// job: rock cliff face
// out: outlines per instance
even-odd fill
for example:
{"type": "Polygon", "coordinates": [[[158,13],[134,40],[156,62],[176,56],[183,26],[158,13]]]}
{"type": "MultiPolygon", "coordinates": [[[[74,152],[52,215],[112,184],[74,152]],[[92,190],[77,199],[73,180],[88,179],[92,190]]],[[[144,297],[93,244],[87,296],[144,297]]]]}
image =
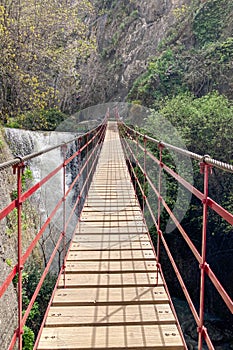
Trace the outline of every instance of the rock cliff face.
{"type": "Polygon", "coordinates": [[[126,96],[134,81],[139,75],[145,71],[149,60],[156,55],[158,46],[163,40],[171,28],[177,21],[176,11],[182,10],[182,6],[191,4],[191,0],[150,0],[146,1],[138,0],[129,0],[109,1],[103,0],[94,2],[96,13],[89,19],[90,25],[90,36],[95,36],[97,43],[97,50],[92,56],[88,58],[81,68],[81,82],[82,90],[80,96],[80,101],[81,107],[112,101],[124,101],[126,96]]]}

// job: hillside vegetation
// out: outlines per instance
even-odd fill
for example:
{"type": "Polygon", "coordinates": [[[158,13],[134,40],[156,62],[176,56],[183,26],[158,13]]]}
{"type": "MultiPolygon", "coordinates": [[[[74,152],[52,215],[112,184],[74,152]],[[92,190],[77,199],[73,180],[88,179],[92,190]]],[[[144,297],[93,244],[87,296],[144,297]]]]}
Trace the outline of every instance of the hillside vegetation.
{"type": "Polygon", "coordinates": [[[88,27],[85,22],[86,15],[94,10],[89,0],[67,1],[59,1],[53,0],[46,2],[42,0],[35,1],[25,0],[14,2],[10,0],[3,0],[0,5],[0,44],[1,48],[0,63],[0,121],[11,126],[38,129],[51,129],[50,121],[54,119],[54,112],[50,113],[44,112],[56,109],[58,114],[57,123],[60,119],[60,111],[70,113],[76,106],[77,91],[79,86],[79,78],[78,65],[80,61],[86,59],[95,46],[95,41],[87,36],[88,27]],[[29,119],[30,123],[24,122],[29,119]]]}
{"type": "Polygon", "coordinates": [[[159,112],[177,128],[184,138],[189,149],[200,154],[207,153],[221,160],[232,162],[232,141],[233,109],[232,105],[233,97],[233,22],[232,18],[233,10],[233,1],[213,0],[201,3],[193,1],[189,6],[184,5],[175,11],[175,15],[179,20],[160,44],[157,55],[149,61],[146,72],[135,81],[128,95],[128,101],[148,106],[159,112]]]}

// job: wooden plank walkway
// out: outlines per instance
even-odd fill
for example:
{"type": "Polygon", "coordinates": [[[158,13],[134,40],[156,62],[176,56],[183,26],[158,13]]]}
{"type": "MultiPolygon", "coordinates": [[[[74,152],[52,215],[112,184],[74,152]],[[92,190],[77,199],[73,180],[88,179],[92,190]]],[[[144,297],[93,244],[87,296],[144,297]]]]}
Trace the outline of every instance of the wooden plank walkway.
{"type": "Polygon", "coordinates": [[[148,236],[148,231],[143,219],[127,168],[116,124],[115,122],[109,122],[103,147],[100,156],[98,164],[80,220],[68,256],[66,267],[66,288],[63,288],[63,278],[60,279],[38,346],[38,350],[71,349],[81,350],[92,349],[110,349],[114,350],[127,349],[185,349],[160,275],[156,287],[156,260],[148,236]]]}

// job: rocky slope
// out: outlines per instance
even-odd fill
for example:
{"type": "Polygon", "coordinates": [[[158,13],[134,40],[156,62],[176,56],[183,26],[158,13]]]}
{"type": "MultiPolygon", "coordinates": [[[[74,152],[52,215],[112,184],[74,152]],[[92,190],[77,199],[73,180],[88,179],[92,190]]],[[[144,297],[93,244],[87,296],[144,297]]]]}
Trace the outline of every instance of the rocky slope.
{"type": "Polygon", "coordinates": [[[178,19],[175,12],[190,4],[193,0],[150,0],[146,1],[138,0],[127,0],[113,1],[94,1],[95,9],[95,14],[89,19],[90,25],[90,37],[96,36],[97,46],[97,51],[80,67],[82,88],[79,101],[82,107],[98,104],[111,101],[124,101],[135,80],[141,73],[145,72],[149,61],[156,55],[159,45],[167,35],[178,19]]]}

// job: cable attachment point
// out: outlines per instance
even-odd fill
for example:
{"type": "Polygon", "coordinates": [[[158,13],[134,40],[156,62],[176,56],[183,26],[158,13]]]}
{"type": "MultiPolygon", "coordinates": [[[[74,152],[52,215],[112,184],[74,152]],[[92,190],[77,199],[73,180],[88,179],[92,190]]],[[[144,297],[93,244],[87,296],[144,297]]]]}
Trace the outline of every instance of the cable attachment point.
{"type": "Polygon", "coordinates": [[[21,164],[22,163],[24,162],[24,161],[22,156],[18,155],[17,156],[16,154],[15,159],[19,159],[21,164]]]}
{"type": "Polygon", "coordinates": [[[208,155],[205,155],[203,156],[201,161],[200,164],[200,173],[203,174],[204,174],[204,171],[205,167],[208,167],[208,170],[210,170],[210,174],[212,174],[212,165],[208,163],[208,159],[211,159],[210,155],[206,154],[208,155]]]}
{"type": "Polygon", "coordinates": [[[17,160],[18,158],[19,162],[18,163],[13,165],[13,174],[16,174],[16,170],[17,168],[21,168],[22,169],[22,173],[25,167],[25,165],[23,157],[19,155],[16,155],[14,159],[17,160]]]}
{"type": "Polygon", "coordinates": [[[158,148],[162,150],[166,147],[164,146],[162,141],[159,141],[158,144],[158,148]]]}

